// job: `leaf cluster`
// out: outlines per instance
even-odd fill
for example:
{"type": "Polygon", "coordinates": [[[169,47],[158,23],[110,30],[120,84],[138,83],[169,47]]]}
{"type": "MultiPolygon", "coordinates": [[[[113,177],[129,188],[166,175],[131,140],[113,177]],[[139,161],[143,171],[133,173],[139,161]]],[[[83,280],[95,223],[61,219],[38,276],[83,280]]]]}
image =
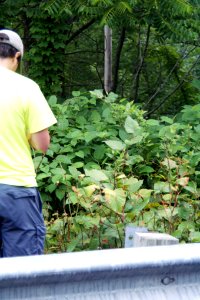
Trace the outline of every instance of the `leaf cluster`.
{"type": "Polygon", "coordinates": [[[73,97],[60,105],[54,95],[50,97],[49,102],[58,120],[58,124],[51,128],[52,143],[44,159],[40,154],[36,152],[34,160],[37,171],[37,178],[44,203],[44,213],[48,231],[46,248],[47,252],[77,251],[87,249],[97,249],[119,247],[124,247],[124,233],[127,224],[146,227],[151,231],[167,232],[178,238],[183,242],[198,241],[199,220],[200,174],[199,164],[200,160],[200,147],[198,142],[200,135],[199,121],[200,115],[200,105],[184,107],[179,115],[172,118],[164,116],[157,120],[144,118],[144,112],[134,104],[130,104],[126,99],[119,99],[117,95],[112,93],[105,97],[101,90],[95,90],[88,93],[73,92],[73,97]]]}

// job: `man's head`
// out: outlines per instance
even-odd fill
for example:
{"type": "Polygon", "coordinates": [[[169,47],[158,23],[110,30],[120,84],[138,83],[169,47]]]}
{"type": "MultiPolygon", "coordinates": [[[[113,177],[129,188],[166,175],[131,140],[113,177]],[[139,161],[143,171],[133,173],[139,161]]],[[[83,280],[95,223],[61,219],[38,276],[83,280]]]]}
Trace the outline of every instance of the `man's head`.
{"type": "Polygon", "coordinates": [[[4,61],[9,62],[9,64],[8,68],[10,68],[15,71],[24,53],[24,49],[22,41],[19,35],[13,31],[5,29],[2,30],[0,30],[0,60],[6,62],[4,61]]]}

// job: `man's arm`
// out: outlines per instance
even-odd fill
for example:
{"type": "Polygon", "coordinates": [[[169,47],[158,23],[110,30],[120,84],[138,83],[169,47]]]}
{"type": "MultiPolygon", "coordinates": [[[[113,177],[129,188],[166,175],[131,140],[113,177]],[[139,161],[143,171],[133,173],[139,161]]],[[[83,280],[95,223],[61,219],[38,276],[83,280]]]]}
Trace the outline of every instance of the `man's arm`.
{"type": "Polygon", "coordinates": [[[38,150],[42,151],[44,153],[46,152],[49,146],[50,142],[50,137],[48,129],[45,129],[43,130],[32,134],[29,140],[30,145],[35,149],[38,150]]]}

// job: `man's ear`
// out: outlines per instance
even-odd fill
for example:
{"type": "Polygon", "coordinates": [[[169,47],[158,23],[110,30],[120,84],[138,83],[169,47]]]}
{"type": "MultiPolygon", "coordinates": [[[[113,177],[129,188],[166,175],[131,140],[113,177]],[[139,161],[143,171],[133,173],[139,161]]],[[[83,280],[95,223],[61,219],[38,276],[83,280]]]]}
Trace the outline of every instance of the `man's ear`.
{"type": "Polygon", "coordinates": [[[20,52],[16,52],[15,57],[18,61],[19,63],[21,59],[21,53],[20,52]]]}

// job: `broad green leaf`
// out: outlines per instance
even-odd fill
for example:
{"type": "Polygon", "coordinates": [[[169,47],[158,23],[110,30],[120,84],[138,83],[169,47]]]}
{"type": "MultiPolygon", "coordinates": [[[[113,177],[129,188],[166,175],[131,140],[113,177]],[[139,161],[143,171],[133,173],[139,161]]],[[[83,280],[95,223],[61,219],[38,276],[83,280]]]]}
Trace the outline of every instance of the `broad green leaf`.
{"type": "Polygon", "coordinates": [[[53,184],[51,184],[46,187],[46,191],[49,191],[51,194],[57,187],[57,185],[53,184]]]}
{"type": "Polygon", "coordinates": [[[116,94],[112,92],[111,91],[105,99],[105,102],[111,102],[111,103],[116,101],[117,100],[119,96],[116,94]]]}
{"type": "Polygon", "coordinates": [[[33,159],[35,169],[37,170],[39,166],[41,166],[43,164],[48,162],[48,159],[47,158],[42,156],[42,155],[38,156],[33,159]]]}
{"type": "Polygon", "coordinates": [[[159,207],[159,209],[157,209],[157,214],[159,218],[160,219],[164,218],[169,221],[172,222],[173,218],[178,215],[178,210],[177,208],[173,208],[173,209],[169,206],[170,207],[165,207],[161,206],[163,207],[159,207]]]}
{"type": "Polygon", "coordinates": [[[98,244],[100,244],[99,237],[96,238],[94,235],[90,240],[89,246],[89,250],[94,250],[98,249],[100,245],[98,244]]]}
{"type": "Polygon", "coordinates": [[[180,223],[178,227],[178,230],[184,231],[188,231],[193,230],[194,232],[195,228],[195,223],[191,221],[184,221],[180,223]]]}
{"type": "Polygon", "coordinates": [[[76,205],[78,201],[78,197],[76,193],[72,191],[71,190],[68,194],[68,199],[66,201],[66,205],[70,204],[71,203],[75,205],[75,203],[76,205]]]}
{"type": "Polygon", "coordinates": [[[151,173],[155,171],[152,167],[148,166],[141,166],[139,169],[139,173],[143,174],[141,173],[146,174],[144,173],[148,174],[151,173]]]}
{"type": "Polygon", "coordinates": [[[98,137],[98,132],[94,131],[88,131],[90,132],[86,132],[84,135],[84,138],[87,143],[91,142],[91,141],[97,137],[98,137]]]}
{"type": "Polygon", "coordinates": [[[81,172],[78,171],[75,167],[71,166],[70,165],[68,169],[70,173],[73,177],[74,178],[78,179],[77,178],[81,175],[81,172]]]}
{"type": "Polygon", "coordinates": [[[79,116],[76,118],[76,122],[82,126],[85,124],[87,124],[87,119],[86,121],[85,117],[81,116],[79,116]]]}
{"type": "Polygon", "coordinates": [[[122,128],[119,130],[119,135],[120,139],[124,141],[127,140],[131,139],[132,135],[128,133],[122,128]]]}
{"type": "Polygon", "coordinates": [[[54,152],[50,149],[48,149],[46,153],[47,156],[53,157],[54,156],[54,152]]]}
{"type": "Polygon", "coordinates": [[[155,194],[156,193],[170,193],[172,188],[168,182],[164,182],[160,181],[161,182],[156,182],[154,185],[155,194]]]}
{"type": "Polygon", "coordinates": [[[103,237],[112,238],[118,239],[120,238],[118,229],[116,228],[107,228],[105,231],[104,235],[103,236],[103,237]]]}
{"type": "Polygon", "coordinates": [[[75,155],[81,158],[84,158],[85,154],[84,155],[84,151],[83,151],[79,150],[81,151],[75,152],[75,155]]]}
{"type": "Polygon", "coordinates": [[[67,145],[69,146],[64,146],[60,151],[60,153],[64,153],[73,152],[73,149],[71,145],[67,145]]]}
{"type": "Polygon", "coordinates": [[[51,150],[56,153],[58,153],[61,147],[60,144],[56,143],[51,143],[50,146],[50,150],[51,150]]]}
{"type": "Polygon", "coordinates": [[[51,173],[42,173],[38,175],[37,176],[37,180],[41,180],[45,178],[47,178],[51,176],[51,173]]]}
{"type": "Polygon", "coordinates": [[[91,115],[90,116],[90,120],[95,123],[99,123],[101,120],[101,116],[98,111],[92,111],[91,115]]]}
{"type": "Polygon", "coordinates": [[[179,207],[178,209],[178,213],[181,218],[185,220],[187,220],[193,215],[194,211],[193,207],[189,204],[188,203],[184,203],[184,206],[179,207]]]}
{"type": "Polygon", "coordinates": [[[190,233],[189,237],[191,242],[194,243],[199,243],[200,241],[200,232],[198,231],[194,231],[190,232],[190,233]]]}
{"type": "Polygon", "coordinates": [[[200,90],[200,80],[196,79],[194,80],[192,80],[191,84],[196,88],[199,90],[200,90]]]}
{"type": "Polygon", "coordinates": [[[149,202],[150,198],[150,192],[140,190],[138,194],[133,196],[132,198],[131,196],[132,200],[132,210],[135,212],[133,213],[137,213],[144,209],[149,202]]]}
{"type": "Polygon", "coordinates": [[[94,217],[87,215],[78,215],[80,216],[76,216],[76,222],[81,225],[82,225],[87,229],[95,227],[93,226],[98,226],[100,221],[100,216],[98,215],[94,217]]]}
{"type": "Polygon", "coordinates": [[[163,196],[162,194],[162,199],[165,201],[171,201],[172,200],[172,196],[174,195],[170,194],[164,194],[163,196]]]}
{"type": "Polygon", "coordinates": [[[50,168],[49,169],[49,165],[45,165],[47,166],[42,166],[40,167],[40,171],[45,172],[43,173],[48,173],[50,168]]]}
{"type": "Polygon", "coordinates": [[[142,134],[135,136],[135,137],[128,140],[125,140],[125,143],[128,145],[133,145],[141,142],[143,138],[143,135],[142,134]]]}
{"type": "Polygon", "coordinates": [[[67,155],[59,155],[55,158],[55,162],[56,161],[60,163],[69,164],[71,163],[71,161],[67,155]]]}
{"type": "Polygon", "coordinates": [[[61,175],[56,175],[52,176],[52,178],[51,179],[54,184],[58,184],[62,179],[63,177],[62,173],[61,175]]]}
{"type": "Polygon", "coordinates": [[[64,198],[64,197],[66,193],[66,188],[62,187],[57,188],[55,191],[56,195],[60,201],[61,200],[64,198]]]}
{"type": "Polygon", "coordinates": [[[52,174],[59,175],[65,175],[66,173],[66,171],[62,168],[56,168],[51,170],[52,174]]]}
{"type": "Polygon", "coordinates": [[[200,160],[200,152],[196,152],[198,153],[193,153],[191,157],[190,155],[190,164],[195,167],[196,166],[199,164],[200,160]]]}
{"type": "Polygon", "coordinates": [[[103,145],[97,145],[96,147],[95,145],[94,157],[96,160],[100,160],[103,159],[104,156],[106,151],[106,147],[103,145]]]}
{"type": "Polygon", "coordinates": [[[58,119],[57,125],[60,130],[64,130],[63,131],[68,129],[69,125],[69,121],[66,119],[61,118],[63,119],[58,119]]]}
{"type": "Polygon", "coordinates": [[[125,121],[125,125],[124,126],[127,133],[136,133],[140,127],[137,121],[132,119],[130,116],[128,116],[125,121]]]}
{"type": "Polygon", "coordinates": [[[111,149],[120,151],[125,149],[125,144],[120,141],[116,140],[106,140],[105,142],[111,149]]]}
{"type": "Polygon", "coordinates": [[[84,164],[83,162],[76,162],[72,164],[72,168],[73,167],[77,169],[81,168],[85,165],[84,164]]]}
{"type": "Polygon", "coordinates": [[[112,110],[108,107],[107,107],[103,110],[102,115],[102,117],[106,119],[108,118],[112,118],[111,111],[112,110]]]}
{"type": "Polygon", "coordinates": [[[75,250],[76,247],[82,239],[82,234],[79,234],[78,237],[75,238],[71,240],[72,241],[68,243],[67,246],[67,252],[71,252],[75,250]]]}
{"type": "Polygon", "coordinates": [[[83,140],[83,135],[81,130],[77,129],[74,129],[65,136],[70,139],[77,138],[77,139],[82,138],[83,140]]]}
{"type": "Polygon", "coordinates": [[[176,132],[169,126],[165,126],[161,128],[159,132],[159,136],[163,139],[165,140],[166,139],[170,139],[170,140],[174,139],[175,135],[176,132]]]}
{"type": "Polygon", "coordinates": [[[104,90],[93,90],[95,91],[90,91],[91,96],[95,96],[96,98],[103,99],[104,98],[103,91],[104,90]]]}
{"type": "Polygon", "coordinates": [[[196,182],[189,182],[187,186],[184,186],[184,189],[194,194],[198,194],[197,190],[197,186],[196,182]]]}
{"type": "Polygon", "coordinates": [[[145,160],[144,159],[142,156],[138,155],[132,155],[134,156],[129,156],[127,162],[128,165],[132,165],[137,164],[145,160]]]}
{"type": "Polygon", "coordinates": [[[168,123],[169,124],[173,124],[173,119],[170,118],[165,116],[162,116],[161,119],[162,121],[168,123]]]}
{"type": "Polygon", "coordinates": [[[200,133],[200,124],[195,127],[194,126],[194,130],[198,133],[200,133]]]}
{"type": "Polygon", "coordinates": [[[80,91],[72,91],[72,95],[75,97],[79,97],[81,95],[80,91]]]}
{"type": "Polygon", "coordinates": [[[70,179],[71,181],[72,176],[67,174],[63,175],[62,174],[58,174],[53,176],[52,177],[51,179],[54,184],[60,183],[64,183],[65,185],[70,179]]]}
{"type": "Polygon", "coordinates": [[[63,227],[63,220],[59,218],[55,220],[51,227],[51,231],[56,232],[61,232],[61,231],[63,227]]]}
{"type": "Polygon", "coordinates": [[[144,199],[148,199],[149,201],[152,191],[154,190],[146,189],[141,189],[138,191],[138,195],[144,199]]]}
{"type": "Polygon", "coordinates": [[[55,106],[53,105],[57,104],[57,97],[54,95],[53,95],[49,97],[48,102],[50,106],[55,106]]]}
{"type": "Polygon", "coordinates": [[[157,120],[152,119],[148,119],[146,122],[147,125],[152,126],[159,126],[160,124],[161,123],[157,120]]]}
{"type": "Polygon", "coordinates": [[[138,191],[142,185],[143,184],[143,180],[139,180],[135,178],[130,178],[124,181],[124,185],[128,187],[127,188],[130,193],[134,193],[138,191]]]}
{"type": "Polygon", "coordinates": [[[49,164],[49,167],[52,169],[56,168],[58,166],[58,162],[55,160],[53,161],[51,161],[53,162],[49,164]]]}
{"type": "Polygon", "coordinates": [[[107,181],[108,179],[107,175],[102,171],[100,170],[94,169],[88,170],[90,169],[85,169],[85,172],[86,176],[92,177],[91,178],[95,181],[107,181]]]}
{"type": "Polygon", "coordinates": [[[94,169],[101,170],[101,167],[98,165],[100,164],[98,164],[93,161],[86,163],[85,168],[85,169],[89,170],[94,169]]]}
{"type": "Polygon", "coordinates": [[[86,211],[91,211],[92,207],[92,202],[90,201],[91,199],[88,201],[86,201],[85,197],[79,197],[78,202],[80,206],[81,207],[86,211]]]}

